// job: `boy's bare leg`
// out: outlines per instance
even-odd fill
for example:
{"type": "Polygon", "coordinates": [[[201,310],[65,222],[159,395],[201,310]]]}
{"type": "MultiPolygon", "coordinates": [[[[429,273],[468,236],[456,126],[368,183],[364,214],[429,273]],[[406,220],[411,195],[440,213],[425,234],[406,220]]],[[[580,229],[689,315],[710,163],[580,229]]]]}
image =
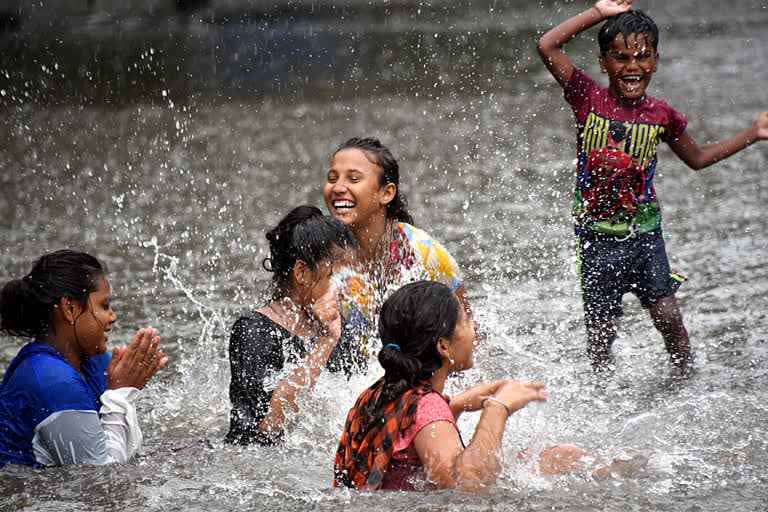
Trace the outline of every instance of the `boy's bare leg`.
{"type": "Polygon", "coordinates": [[[689,338],[676,297],[674,295],[660,299],[648,309],[654,324],[663,337],[666,348],[674,365],[685,370],[690,369],[693,364],[693,357],[691,352],[689,338]]]}
{"type": "Polygon", "coordinates": [[[594,319],[586,318],[587,342],[588,342],[587,353],[590,359],[592,366],[595,371],[601,371],[610,370],[614,364],[614,360],[611,349],[613,343],[617,336],[617,326],[615,318],[606,318],[594,319]]]}

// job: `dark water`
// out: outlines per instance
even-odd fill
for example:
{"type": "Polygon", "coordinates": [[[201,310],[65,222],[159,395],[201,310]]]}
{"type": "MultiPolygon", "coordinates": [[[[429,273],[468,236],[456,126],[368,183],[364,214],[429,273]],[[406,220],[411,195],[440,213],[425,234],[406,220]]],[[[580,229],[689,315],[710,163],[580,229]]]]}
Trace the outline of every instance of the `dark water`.
{"type": "MultiPolygon", "coordinates": [[[[22,275],[42,252],[68,246],[91,251],[109,262],[120,321],[112,342],[126,340],[135,327],[151,324],[160,328],[175,363],[144,393],[139,406],[146,443],[142,457],[122,467],[48,469],[5,468],[0,473],[0,510],[245,510],[249,509],[492,510],[766,510],[768,506],[768,363],[766,179],[768,144],[758,145],[700,174],[689,171],[665,149],[656,186],[664,205],[665,231],[672,266],[690,278],[679,294],[698,359],[698,372],[686,382],[671,379],[662,344],[636,300],[629,298],[616,351],[620,370],[603,385],[592,376],[583,352],[584,338],[569,216],[575,140],[569,110],[535,54],[536,34],[587,5],[579,2],[290,3],[279,8],[232,1],[176,13],[172,4],[125,8],[107,16],[101,4],[23,14],[0,38],[0,278],[22,275]],[[509,459],[521,447],[573,441],[603,459],[641,455],[649,463],[605,482],[578,475],[557,480],[542,480],[510,460],[498,487],[480,498],[454,493],[360,495],[329,490],[332,456],[345,411],[376,372],[348,381],[326,374],[283,450],[223,447],[228,411],[227,332],[238,310],[259,304],[265,288],[263,232],[293,204],[322,202],[320,189],[329,152],[337,143],[355,134],[374,134],[391,146],[401,162],[403,185],[419,225],[447,244],[465,270],[473,303],[492,335],[476,356],[477,366],[453,390],[477,381],[508,376],[547,381],[553,397],[548,405],[530,407],[509,421],[504,450],[509,459]]],[[[689,116],[691,133],[702,143],[737,132],[768,106],[767,2],[748,0],[726,7],[718,1],[641,2],[661,26],[661,64],[651,89],[689,116]]],[[[568,47],[577,63],[598,74],[593,31],[568,47]]],[[[0,360],[5,366],[22,342],[1,337],[0,360]]],[[[477,418],[465,418],[461,424],[468,439],[477,418]]]]}

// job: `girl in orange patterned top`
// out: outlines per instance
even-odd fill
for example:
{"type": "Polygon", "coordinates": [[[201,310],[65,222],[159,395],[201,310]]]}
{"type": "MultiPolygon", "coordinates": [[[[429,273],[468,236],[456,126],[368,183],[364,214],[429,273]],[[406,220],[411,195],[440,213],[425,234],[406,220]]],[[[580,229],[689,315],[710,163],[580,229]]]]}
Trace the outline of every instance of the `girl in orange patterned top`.
{"type": "MultiPolygon", "coordinates": [[[[465,371],[473,366],[473,352],[476,339],[474,323],[448,286],[430,281],[420,281],[403,286],[382,305],[379,332],[384,346],[377,357],[385,372],[384,376],[362,393],[348,415],[336,455],[334,485],[366,490],[410,490],[428,487],[448,488],[455,487],[475,491],[494,483],[501,469],[500,450],[506,418],[532,401],[547,400],[547,392],[542,384],[503,380],[475,386],[449,399],[442,394],[449,373],[465,371]],[[462,412],[483,411],[472,439],[465,448],[455,421],[462,412]]],[[[550,448],[541,454],[539,466],[542,473],[561,473],[575,468],[584,452],[575,447],[566,445],[550,448]]]]}

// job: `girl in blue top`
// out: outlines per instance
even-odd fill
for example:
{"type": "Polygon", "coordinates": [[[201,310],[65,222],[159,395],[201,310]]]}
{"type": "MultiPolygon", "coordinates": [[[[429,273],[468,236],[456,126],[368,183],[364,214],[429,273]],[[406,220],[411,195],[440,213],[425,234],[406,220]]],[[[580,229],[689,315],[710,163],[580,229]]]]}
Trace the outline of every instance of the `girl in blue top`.
{"type": "Polygon", "coordinates": [[[167,358],[159,349],[160,340],[154,328],[140,329],[127,347],[115,348],[110,355],[107,351],[107,337],[117,317],[110,304],[111,291],[106,268],[99,260],[85,253],[62,250],[42,256],[25,277],[7,282],[0,293],[0,331],[11,335],[27,337],[35,340],[23,347],[9,365],[0,384],[0,465],[19,464],[36,466],[71,464],[102,464],[126,461],[141,448],[142,437],[133,403],[138,393],[153,375],[167,363],[167,358]]]}

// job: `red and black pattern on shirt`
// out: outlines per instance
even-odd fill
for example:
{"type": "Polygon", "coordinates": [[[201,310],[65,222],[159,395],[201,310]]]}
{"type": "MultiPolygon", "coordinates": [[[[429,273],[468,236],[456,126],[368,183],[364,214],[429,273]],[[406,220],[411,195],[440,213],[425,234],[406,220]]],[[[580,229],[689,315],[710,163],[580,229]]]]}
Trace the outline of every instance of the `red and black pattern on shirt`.
{"type": "Polygon", "coordinates": [[[377,490],[381,487],[385,473],[389,467],[394,449],[394,444],[398,434],[409,427],[414,422],[420,398],[433,391],[429,382],[423,382],[405,392],[400,398],[389,403],[384,408],[381,420],[369,426],[361,411],[366,405],[377,402],[384,386],[384,379],[382,378],[362,393],[348,414],[335,459],[333,486],[344,486],[363,491],[377,490]]]}

